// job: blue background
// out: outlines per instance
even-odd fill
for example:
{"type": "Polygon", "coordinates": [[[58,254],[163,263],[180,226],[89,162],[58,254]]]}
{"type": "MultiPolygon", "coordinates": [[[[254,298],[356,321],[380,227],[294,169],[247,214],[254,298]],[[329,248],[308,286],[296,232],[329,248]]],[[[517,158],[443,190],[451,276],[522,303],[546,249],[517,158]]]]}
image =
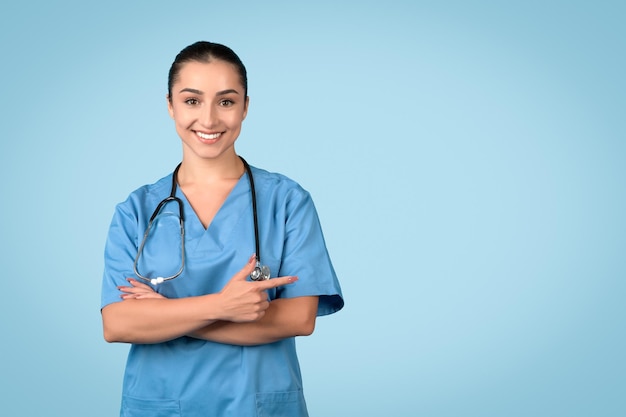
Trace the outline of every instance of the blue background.
{"type": "Polygon", "coordinates": [[[241,2],[181,1],[91,2],[69,1],[4,1],[0,7],[0,45],[2,90],[0,136],[2,302],[0,308],[2,339],[0,402],[5,416],[116,416],[127,346],[106,344],[102,339],[99,306],[103,246],[114,205],[134,189],[169,173],[181,157],[180,143],[165,109],[166,76],[178,50],[200,38],[225,43],[239,54],[249,70],[251,106],[237,149],[252,164],[293,177],[313,194],[347,303],[341,313],[319,319],[315,335],[298,341],[311,416],[626,416],[625,256],[626,58],[625,2],[617,1],[477,1],[241,2]]]}

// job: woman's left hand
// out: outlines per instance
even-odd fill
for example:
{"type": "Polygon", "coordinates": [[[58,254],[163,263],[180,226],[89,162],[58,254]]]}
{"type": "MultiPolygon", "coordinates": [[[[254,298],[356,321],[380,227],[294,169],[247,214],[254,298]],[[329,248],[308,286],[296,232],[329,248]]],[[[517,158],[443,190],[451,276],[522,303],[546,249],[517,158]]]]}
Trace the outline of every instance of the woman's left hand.
{"type": "Polygon", "coordinates": [[[123,300],[131,299],[166,298],[162,295],[154,291],[154,289],[148,285],[138,281],[132,278],[127,278],[128,283],[129,281],[130,286],[118,286],[118,289],[122,292],[121,297],[123,300]]]}

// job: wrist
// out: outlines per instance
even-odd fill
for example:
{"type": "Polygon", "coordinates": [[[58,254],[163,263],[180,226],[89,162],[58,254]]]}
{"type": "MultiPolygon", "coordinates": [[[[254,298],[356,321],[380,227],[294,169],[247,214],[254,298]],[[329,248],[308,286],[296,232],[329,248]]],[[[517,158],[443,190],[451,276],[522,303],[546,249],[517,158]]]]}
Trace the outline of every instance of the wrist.
{"type": "Polygon", "coordinates": [[[220,320],[219,301],[219,294],[208,294],[203,296],[200,296],[202,304],[202,316],[203,320],[207,322],[207,325],[219,320],[220,320]]]}

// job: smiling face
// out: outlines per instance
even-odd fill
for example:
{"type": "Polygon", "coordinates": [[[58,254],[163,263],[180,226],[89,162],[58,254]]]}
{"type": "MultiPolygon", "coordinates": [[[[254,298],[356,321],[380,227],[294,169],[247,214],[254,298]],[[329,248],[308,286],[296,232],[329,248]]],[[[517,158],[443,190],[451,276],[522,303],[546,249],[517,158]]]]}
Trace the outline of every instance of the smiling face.
{"type": "Polygon", "coordinates": [[[187,62],[181,67],[168,99],[168,110],[175,123],[176,130],[183,143],[183,157],[206,160],[235,157],[234,144],[240,133],[242,123],[247,114],[248,100],[238,72],[232,64],[219,60],[213,60],[208,63],[193,61],[187,62]]]}

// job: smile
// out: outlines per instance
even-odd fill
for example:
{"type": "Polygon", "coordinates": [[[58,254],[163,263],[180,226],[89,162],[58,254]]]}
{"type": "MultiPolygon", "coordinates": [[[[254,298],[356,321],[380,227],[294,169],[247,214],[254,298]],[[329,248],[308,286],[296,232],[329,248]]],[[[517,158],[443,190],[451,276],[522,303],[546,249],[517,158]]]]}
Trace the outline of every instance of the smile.
{"type": "Polygon", "coordinates": [[[196,131],[195,133],[201,138],[207,140],[217,139],[217,138],[221,136],[221,133],[208,134],[196,131]]]}

